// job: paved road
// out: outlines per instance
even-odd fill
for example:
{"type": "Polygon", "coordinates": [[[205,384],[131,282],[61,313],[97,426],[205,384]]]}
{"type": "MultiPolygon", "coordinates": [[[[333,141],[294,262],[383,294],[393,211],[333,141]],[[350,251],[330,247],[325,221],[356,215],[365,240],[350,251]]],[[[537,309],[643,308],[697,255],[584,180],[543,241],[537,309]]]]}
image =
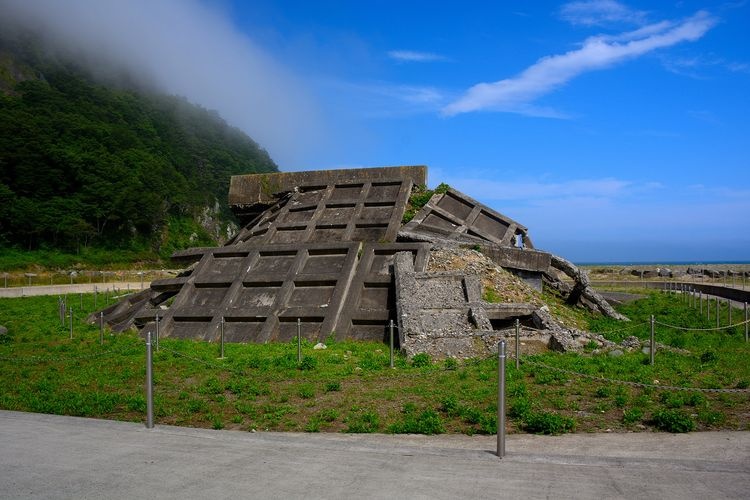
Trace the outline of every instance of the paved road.
{"type": "Polygon", "coordinates": [[[506,458],[499,460],[494,454],[496,442],[494,436],[411,436],[275,433],[253,433],[158,426],[150,431],[141,424],[0,411],[0,498],[212,498],[390,498],[574,498],[578,499],[633,498],[748,498],[750,494],[750,432],[727,433],[661,434],[590,434],[553,437],[508,435],[506,458]]]}
{"type": "MultiPolygon", "coordinates": [[[[111,294],[113,290],[119,293],[126,293],[129,291],[141,291],[141,282],[116,282],[114,283],[74,284],[70,285],[45,285],[25,287],[20,287],[0,288],[0,298],[7,298],[28,296],[59,295],[85,293],[92,293],[96,290],[101,293],[107,292],[111,294]]],[[[150,282],[144,282],[142,287],[147,288],[150,286],[150,282]]]]}

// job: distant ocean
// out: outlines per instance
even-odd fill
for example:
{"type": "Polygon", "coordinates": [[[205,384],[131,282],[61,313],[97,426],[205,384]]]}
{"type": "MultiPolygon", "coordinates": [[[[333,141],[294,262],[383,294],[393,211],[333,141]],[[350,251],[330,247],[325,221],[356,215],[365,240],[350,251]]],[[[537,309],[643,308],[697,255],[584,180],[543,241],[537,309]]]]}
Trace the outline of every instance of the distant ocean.
{"type": "Polygon", "coordinates": [[[576,262],[576,266],[654,266],[658,265],[667,266],[677,266],[724,265],[750,265],[750,261],[745,260],[743,261],[627,261],[605,262],[576,262]]]}

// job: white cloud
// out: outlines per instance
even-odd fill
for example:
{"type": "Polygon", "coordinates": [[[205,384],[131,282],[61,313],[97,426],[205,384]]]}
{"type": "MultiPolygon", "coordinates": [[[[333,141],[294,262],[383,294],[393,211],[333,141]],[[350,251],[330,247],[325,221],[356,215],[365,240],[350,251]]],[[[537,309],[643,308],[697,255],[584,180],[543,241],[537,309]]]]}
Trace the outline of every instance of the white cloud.
{"type": "Polygon", "coordinates": [[[391,58],[401,62],[430,62],[447,60],[444,56],[434,53],[417,51],[407,50],[393,50],[388,52],[388,56],[391,58]]]}
{"type": "Polygon", "coordinates": [[[526,114],[525,109],[534,109],[533,101],[563,85],[583,73],[602,69],[627,60],[636,58],[652,51],[688,41],[694,41],[700,38],[717,23],[716,19],[705,12],[700,11],[693,16],[678,23],[658,23],[613,37],[599,36],[586,39],[581,47],[564,54],[544,57],[515,77],[489,83],[481,83],[473,86],[460,98],[443,108],[443,113],[449,116],[473,111],[488,110],[526,114]]]}
{"type": "Polygon", "coordinates": [[[727,67],[730,71],[735,72],[750,73],[750,64],[746,63],[736,62],[731,62],[727,64],[727,67]]]}
{"type": "Polygon", "coordinates": [[[53,46],[63,48],[96,65],[104,64],[124,66],[134,77],[141,77],[167,92],[183,96],[207,108],[217,110],[225,120],[247,132],[281,164],[294,163],[307,157],[305,152],[319,142],[322,125],[315,103],[297,77],[236,28],[226,12],[220,7],[197,0],[95,0],[34,0],[4,0],[0,6],[0,24],[10,23],[39,30],[53,46]]]}
{"type": "Polygon", "coordinates": [[[455,182],[457,188],[479,198],[506,201],[512,200],[516,201],[537,202],[544,200],[576,199],[583,200],[597,200],[613,198],[625,194],[629,188],[635,187],[632,182],[613,178],[593,179],[581,179],[562,182],[516,181],[497,181],[475,178],[463,178],[448,182],[451,186],[455,182]]]}
{"type": "Polygon", "coordinates": [[[382,117],[405,116],[420,113],[435,113],[446,103],[446,97],[440,89],[428,86],[417,86],[396,84],[388,82],[368,82],[360,83],[338,80],[323,80],[318,81],[319,85],[336,97],[336,101],[347,109],[356,110],[357,115],[369,117],[382,117]]]}
{"type": "Polygon", "coordinates": [[[616,23],[643,24],[647,18],[647,13],[643,11],[634,10],[621,3],[614,0],[587,0],[585,1],[575,1],[563,5],[560,10],[561,17],[572,24],[589,26],[616,23]]]}

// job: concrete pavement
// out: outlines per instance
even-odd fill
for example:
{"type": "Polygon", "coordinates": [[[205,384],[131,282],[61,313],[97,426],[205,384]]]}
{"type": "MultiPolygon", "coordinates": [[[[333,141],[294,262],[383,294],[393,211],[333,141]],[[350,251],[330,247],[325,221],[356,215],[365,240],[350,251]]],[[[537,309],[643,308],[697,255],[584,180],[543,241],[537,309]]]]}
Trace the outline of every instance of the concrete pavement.
{"type": "Polygon", "coordinates": [[[0,411],[0,497],[5,498],[343,498],[640,498],[750,498],[750,432],[695,433],[678,435],[654,433],[564,435],[555,437],[522,435],[508,435],[505,459],[495,457],[495,436],[411,436],[280,433],[254,433],[159,426],[148,431],[142,424],[14,412],[0,411]]]}

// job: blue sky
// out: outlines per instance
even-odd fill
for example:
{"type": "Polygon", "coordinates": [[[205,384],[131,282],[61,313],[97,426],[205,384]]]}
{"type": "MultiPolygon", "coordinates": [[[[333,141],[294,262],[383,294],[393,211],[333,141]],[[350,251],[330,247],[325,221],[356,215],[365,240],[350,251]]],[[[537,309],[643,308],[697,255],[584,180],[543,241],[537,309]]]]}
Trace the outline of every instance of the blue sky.
{"type": "MultiPolygon", "coordinates": [[[[430,186],[445,182],[528,226],[536,246],[578,261],[676,261],[750,260],[750,4],[746,2],[622,2],[611,0],[560,2],[403,2],[268,1],[132,0],[128,2],[71,0],[62,8],[54,0],[40,0],[39,18],[45,18],[46,28],[90,51],[104,50],[148,73],[166,89],[219,112],[266,147],[283,170],[295,170],[413,164],[428,165],[430,186]]],[[[31,12],[25,1],[8,0],[31,12]]]]}
{"type": "Polygon", "coordinates": [[[329,135],[301,164],[286,164],[279,153],[282,168],[295,169],[403,164],[428,164],[431,185],[444,181],[527,225],[538,247],[557,252],[578,261],[750,259],[750,6],[745,2],[617,2],[611,0],[567,2],[254,2],[252,6],[231,5],[231,15],[243,31],[304,79],[326,119],[329,135]]]}

